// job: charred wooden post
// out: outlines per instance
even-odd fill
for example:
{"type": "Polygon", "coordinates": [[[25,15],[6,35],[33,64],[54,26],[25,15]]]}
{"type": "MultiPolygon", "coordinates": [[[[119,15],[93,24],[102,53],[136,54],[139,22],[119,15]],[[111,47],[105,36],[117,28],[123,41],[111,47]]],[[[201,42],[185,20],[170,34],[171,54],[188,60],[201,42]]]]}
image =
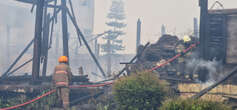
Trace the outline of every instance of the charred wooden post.
{"type": "Polygon", "coordinates": [[[208,14],[208,0],[199,0],[199,4],[201,9],[200,20],[200,57],[205,60],[206,60],[206,54],[205,50],[206,44],[205,46],[206,42],[205,44],[207,37],[207,30],[208,14]]]}
{"type": "Polygon", "coordinates": [[[47,69],[48,55],[48,51],[49,47],[48,43],[49,45],[49,34],[50,24],[49,20],[50,18],[50,14],[46,15],[45,13],[44,27],[43,38],[43,52],[44,60],[43,65],[42,76],[45,77],[46,77],[47,69]]]}
{"type": "Polygon", "coordinates": [[[61,11],[62,15],[62,27],[63,41],[63,55],[68,57],[69,58],[68,42],[68,30],[67,15],[67,11],[66,0],[61,0],[62,13],[61,11]]]}
{"type": "Polygon", "coordinates": [[[36,13],[36,20],[35,27],[34,44],[34,50],[33,57],[32,74],[32,79],[34,82],[38,80],[39,79],[40,63],[41,47],[41,42],[42,32],[43,16],[43,12],[45,0],[38,0],[37,4],[36,13]]]}
{"type": "Polygon", "coordinates": [[[138,51],[138,47],[140,46],[141,42],[141,21],[142,20],[138,19],[137,24],[137,34],[136,47],[136,51],[138,51]]]}
{"type": "Polygon", "coordinates": [[[198,19],[196,18],[194,18],[194,22],[193,26],[195,27],[193,27],[194,31],[193,29],[194,33],[194,37],[197,38],[199,37],[199,33],[197,32],[199,32],[198,25],[198,19]]]}
{"type": "MultiPolygon", "coordinates": [[[[207,32],[208,28],[207,30],[208,16],[208,0],[199,0],[199,4],[201,9],[200,20],[200,40],[199,38],[200,42],[200,58],[204,60],[207,60],[206,49],[204,49],[208,46],[206,46],[207,38],[207,32]]],[[[205,80],[206,82],[206,74],[208,71],[204,69],[202,70],[200,70],[199,77],[200,80],[204,82],[205,80]]]]}

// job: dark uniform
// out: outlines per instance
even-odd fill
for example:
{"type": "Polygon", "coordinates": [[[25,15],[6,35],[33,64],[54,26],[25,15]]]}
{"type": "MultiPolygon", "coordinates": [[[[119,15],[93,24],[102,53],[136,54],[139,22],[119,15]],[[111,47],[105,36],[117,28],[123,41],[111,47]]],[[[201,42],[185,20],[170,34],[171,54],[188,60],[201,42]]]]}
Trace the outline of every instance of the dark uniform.
{"type": "Polygon", "coordinates": [[[70,91],[69,86],[71,79],[72,75],[70,67],[66,64],[65,63],[61,63],[55,67],[55,70],[53,76],[53,81],[54,85],[57,89],[57,93],[58,97],[63,104],[64,110],[68,110],[70,109],[69,102],[70,102],[69,99],[69,93],[70,91]]]}

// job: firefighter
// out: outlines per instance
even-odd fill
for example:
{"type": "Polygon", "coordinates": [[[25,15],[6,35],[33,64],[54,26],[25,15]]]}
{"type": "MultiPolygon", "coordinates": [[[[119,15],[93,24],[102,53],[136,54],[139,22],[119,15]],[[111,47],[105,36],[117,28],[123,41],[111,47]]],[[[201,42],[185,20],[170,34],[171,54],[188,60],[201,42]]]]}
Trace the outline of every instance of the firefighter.
{"type": "Polygon", "coordinates": [[[192,41],[191,43],[192,40],[190,36],[186,35],[183,37],[183,40],[185,48],[187,48],[191,45],[192,41]]]}
{"type": "Polygon", "coordinates": [[[68,57],[64,56],[62,56],[58,59],[59,65],[56,66],[54,72],[53,77],[53,81],[55,88],[56,86],[57,91],[57,95],[60,100],[60,103],[64,104],[63,105],[64,110],[70,110],[69,101],[70,103],[69,99],[69,95],[70,89],[69,91],[69,86],[71,79],[72,75],[71,70],[68,64],[68,57]]]}

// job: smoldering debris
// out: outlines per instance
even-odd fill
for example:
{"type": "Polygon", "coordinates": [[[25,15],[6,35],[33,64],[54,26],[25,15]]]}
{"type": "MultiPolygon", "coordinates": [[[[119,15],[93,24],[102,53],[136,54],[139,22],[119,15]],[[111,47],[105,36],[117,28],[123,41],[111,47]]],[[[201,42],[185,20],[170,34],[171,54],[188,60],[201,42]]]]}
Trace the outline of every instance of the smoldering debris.
{"type": "Polygon", "coordinates": [[[189,69],[194,71],[190,74],[196,74],[200,71],[198,70],[205,69],[208,71],[207,76],[207,81],[205,82],[209,83],[213,83],[221,78],[222,78],[223,74],[222,69],[223,68],[221,64],[222,63],[218,61],[214,59],[215,60],[210,61],[206,61],[201,59],[195,58],[192,59],[191,58],[188,62],[187,60],[186,67],[189,69]]]}

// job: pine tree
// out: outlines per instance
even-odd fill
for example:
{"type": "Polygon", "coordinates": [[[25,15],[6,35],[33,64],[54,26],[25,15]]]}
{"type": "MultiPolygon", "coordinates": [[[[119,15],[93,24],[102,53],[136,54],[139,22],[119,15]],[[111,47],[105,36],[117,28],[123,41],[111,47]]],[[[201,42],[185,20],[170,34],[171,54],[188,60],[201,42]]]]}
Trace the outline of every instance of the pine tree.
{"type": "Polygon", "coordinates": [[[119,39],[119,36],[122,36],[126,34],[123,31],[123,30],[126,26],[126,25],[123,21],[125,20],[124,7],[124,2],[121,0],[112,0],[112,4],[110,10],[110,11],[107,16],[107,17],[109,20],[110,21],[106,23],[106,25],[111,28],[107,31],[106,30],[107,35],[104,37],[102,38],[106,40],[106,43],[101,45],[102,51],[106,53],[107,59],[107,72],[109,76],[111,73],[111,56],[117,54],[118,51],[120,51],[124,50],[124,46],[122,46],[123,41],[119,39]]]}

